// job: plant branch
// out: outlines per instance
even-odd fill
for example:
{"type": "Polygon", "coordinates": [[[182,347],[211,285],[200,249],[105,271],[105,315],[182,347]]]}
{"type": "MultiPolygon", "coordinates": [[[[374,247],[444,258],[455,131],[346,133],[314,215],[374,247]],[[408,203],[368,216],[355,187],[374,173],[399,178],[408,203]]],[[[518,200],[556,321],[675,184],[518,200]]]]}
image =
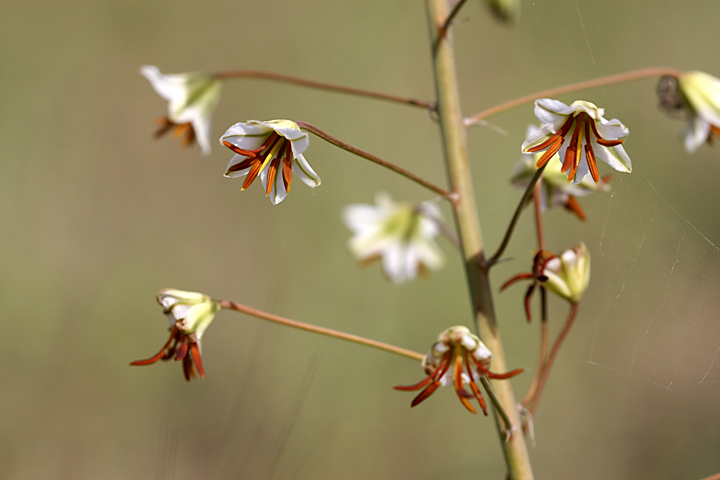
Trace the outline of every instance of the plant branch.
{"type": "Polygon", "coordinates": [[[257,78],[293,84],[317,89],[367,97],[432,110],[436,109],[434,103],[367,90],[304,79],[293,76],[257,70],[231,70],[217,73],[216,72],[215,77],[222,80],[237,78],[257,78]]]}
{"type": "Polygon", "coordinates": [[[425,356],[419,353],[392,345],[358,336],[327,328],[317,326],[293,320],[252,308],[232,301],[220,300],[218,303],[222,309],[232,310],[256,317],[265,320],[287,326],[359,344],[382,350],[416,360],[421,361],[425,356]]]}
{"type": "Polygon", "coordinates": [[[496,395],[488,379],[485,375],[480,375],[480,381],[488,395],[497,413],[501,417],[506,435],[506,441],[509,441],[513,431],[514,427],[503,407],[496,395]]]}
{"type": "Polygon", "coordinates": [[[534,415],[539,400],[556,357],[562,344],[573,324],[576,318],[579,307],[579,302],[573,302],[571,308],[569,315],[563,328],[555,341],[547,360],[543,368],[543,372],[538,384],[532,403],[529,408],[531,415],[534,415]]]}
{"type": "Polygon", "coordinates": [[[683,73],[675,69],[662,67],[655,67],[643,69],[602,77],[596,79],[575,83],[568,85],[544,90],[520,97],[482,111],[470,117],[466,121],[466,125],[471,125],[478,121],[533,101],[540,98],[552,97],[563,94],[596,87],[631,81],[648,77],[669,75],[677,77],[683,73]]]}
{"type": "Polygon", "coordinates": [[[300,128],[309,132],[336,146],[391,170],[425,187],[442,196],[452,199],[455,196],[446,190],[394,164],[369,153],[352,146],[332,136],[320,129],[306,122],[296,122],[300,128]]]}
{"type": "Polygon", "coordinates": [[[450,25],[463,6],[466,0],[458,0],[452,8],[449,14],[440,28],[440,36],[445,36],[448,29],[450,25]]]}
{"type": "Polygon", "coordinates": [[[538,183],[547,164],[546,164],[536,170],[527,187],[518,205],[507,229],[504,237],[496,253],[485,262],[485,264],[488,268],[497,263],[500,258],[508,246],[511,238],[522,212],[527,204],[530,197],[533,193],[536,184],[538,183]]]}

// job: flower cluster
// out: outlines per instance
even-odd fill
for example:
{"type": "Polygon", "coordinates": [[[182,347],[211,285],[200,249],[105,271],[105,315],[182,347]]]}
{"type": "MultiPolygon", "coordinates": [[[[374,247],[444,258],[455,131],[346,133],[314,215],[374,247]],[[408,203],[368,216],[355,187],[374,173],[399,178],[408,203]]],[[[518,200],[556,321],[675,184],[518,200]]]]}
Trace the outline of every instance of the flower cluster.
{"type": "Polygon", "coordinates": [[[476,413],[475,408],[470,404],[469,399],[476,398],[486,416],[487,408],[483,397],[476,382],[483,375],[488,378],[499,379],[507,379],[522,373],[523,369],[517,369],[504,374],[496,374],[489,370],[492,360],[492,353],[478,337],[470,332],[468,328],[463,326],[453,326],[440,333],[437,340],[423,359],[422,365],[428,376],[419,383],[408,386],[396,386],[395,389],[403,391],[413,391],[424,389],[410,402],[413,408],[426,399],[441,386],[453,385],[456,393],[462,404],[472,413],[476,413]],[[469,384],[472,392],[465,391],[464,384],[469,384]]]}
{"type": "Polygon", "coordinates": [[[158,353],[149,359],[132,362],[131,365],[147,365],[155,363],[160,360],[166,361],[172,359],[183,362],[183,372],[187,381],[196,376],[195,369],[203,379],[205,375],[202,362],[200,341],[206,329],[214,319],[220,307],[216,301],[205,295],[198,293],[169,289],[165,289],[158,294],[157,299],[167,316],[171,326],[169,339],[158,353]]]}
{"type": "Polygon", "coordinates": [[[381,258],[384,273],[394,283],[401,284],[413,279],[419,272],[424,272],[425,268],[438,269],[443,265],[443,256],[434,239],[439,231],[438,223],[441,219],[440,212],[434,204],[427,202],[417,205],[393,202],[387,194],[380,193],[376,195],[376,205],[360,204],[350,205],[344,209],[344,222],[354,235],[349,242],[349,248],[361,261],[368,262],[381,258]]]}
{"type": "Polygon", "coordinates": [[[297,124],[289,120],[281,120],[261,121],[251,120],[234,124],[221,136],[220,142],[235,153],[228,166],[225,176],[231,178],[246,177],[241,190],[247,189],[259,175],[263,186],[273,205],[282,202],[290,191],[293,171],[308,187],[315,188],[321,184],[321,180],[302,155],[309,145],[308,134],[300,129],[297,124]]]}
{"type": "Polygon", "coordinates": [[[544,126],[522,144],[522,153],[545,152],[536,163],[538,168],[546,164],[558,152],[562,160],[561,173],[567,173],[568,182],[580,183],[588,172],[596,183],[600,182],[596,159],[600,159],[619,172],[630,172],[632,168],[630,159],[622,146],[623,140],[619,139],[628,135],[629,131],[618,119],[606,120],[603,116],[605,110],[585,101],[575,101],[569,106],[559,101],[551,99],[540,99],[535,102],[535,114],[544,126]]]}
{"type": "Polygon", "coordinates": [[[218,102],[220,93],[220,80],[213,76],[201,73],[188,73],[169,75],[162,75],[156,66],[145,65],[141,69],[141,74],[147,78],[156,92],[169,103],[167,116],[158,120],[160,126],[155,135],[159,137],[163,135],[171,129],[174,129],[174,136],[179,137],[185,135],[184,144],[190,146],[196,139],[205,155],[211,152],[210,136],[211,115],[218,102]]]}

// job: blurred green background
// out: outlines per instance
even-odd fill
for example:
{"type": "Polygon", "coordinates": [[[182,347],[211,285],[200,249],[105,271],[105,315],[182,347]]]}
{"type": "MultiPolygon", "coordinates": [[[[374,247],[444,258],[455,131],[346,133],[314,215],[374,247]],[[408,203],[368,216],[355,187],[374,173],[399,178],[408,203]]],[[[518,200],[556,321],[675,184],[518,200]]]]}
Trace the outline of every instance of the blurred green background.
{"type": "MultiPolygon", "coordinates": [[[[261,69],[425,99],[434,97],[425,11],[422,2],[341,0],[291,1],[4,1],[0,18],[0,302],[4,329],[0,354],[0,463],[4,478],[113,479],[504,478],[504,466],[492,420],[468,414],[447,389],[411,411],[411,395],[390,388],[421,380],[421,367],[405,359],[222,311],[202,341],[207,378],[187,385],[177,364],[130,368],[128,362],[153,355],[166,339],[166,322],[153,296],[165,287],[199,291],[289,317],[347,331],[424,352],[443,328],[471,321],[462,264],[446,241],[447,267],[425,279],[398,288],[384,280],[377,265],[360,269],[345,247],[349,234],[339,219],[345,204],[372,202],[376,190],[388,191],[396,199],[425,200],[430,196],[416,185],[314,138],[306,155],[324,183],[313,191],[297,183],[289,199],[274,208],[256,185],[241,193],[241,181],[221,177],[231,154],[217,146],[208,158],[170,138],[153,141],[154,120],[166,113],[166,105],[137,72],[142,64],[155,64],[165,73],[243,68],[261,69]]],[[[578,96],[603,106],[632,129],[626,145],[636,170],[631,176],[615,174],[615,193],[581,200],[590,218],[584,225],[560,210],[547,214],[548,247],[559,251],[584,239],[593,253],[594,282],[549,383],[535,421],[537,445],[530,450],[537,478],[630,479],[697,479],[720,471],[720,334],[717,317],[720,257],[711,243],[720,240],[718,220],[720,155],[716,145],[687,156],[678,135],[685,126],[658,110],[654,79],[586,91],[578,96]]],[[[512,29],[495,23],[479,0],[472,0],[459,15],[455,35],[463,101],[468,114],[525,93],[640,67],[669,66],[720,75],[720,6],[714,2],[524,1],[522,16],[512,29]]],[[[225,85],[213,122],[213,139],[238,120],[286,118],[307,121],[348,142],[444,185],[444,170],[436,126],[422,110],[257,80],[236,80],[225,85]]],[[[468,133],[485,240],[496,246],[521,193],[507,185],[527,124],[535,121],[529,105],[491,119],[509,136],[478,127],[468,133]]],[[[525,366],[529,372],[513,380],[519,397],[528,387],[537,353],[537,323],[527,326],[521,310],[522,288],[516,287],[496,299],[510,368],[525,366]]],[[[534,238],[527,215],[507,255],[516,259],[497,268],[495,284],[529,267],[534,238]]],[[[566,305],[552,303],[554,329],[564,320],[566,305]]]]}

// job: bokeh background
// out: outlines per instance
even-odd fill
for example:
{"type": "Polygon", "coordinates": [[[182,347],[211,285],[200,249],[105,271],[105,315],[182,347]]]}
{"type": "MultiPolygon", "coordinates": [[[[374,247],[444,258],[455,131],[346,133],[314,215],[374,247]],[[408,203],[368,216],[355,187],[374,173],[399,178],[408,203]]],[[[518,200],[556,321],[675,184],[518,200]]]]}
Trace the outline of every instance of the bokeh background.
{"type": "MultiPolygon", "coordinates": [[[[285,202],[273,207],[257,186],[241,193],[241,181],[221,177],[231,154],[217,146],[208,158],[168,137],[156,142],[151,134],[167,107],[138,72],[142,64],[155,64],[164,72],[261,69],[425,99],[434,97],[425,11],[422,2],[342,0],[286,1],[4,1],[0,18],[0,305],[3,333],[0,337],[0,462],[3,478],[113,479],[504,478],[504,466],[492,420],[466,413],[451,391],[440,391],[417,409],[408,408],[412,395],[390,389],[422,378],[421,367],[408,360],[222,311],[202,342],[207,379],[186,384],[176,364],[129,368],[128,362],[153,355],[166,339],[166,322],[153,296],[165,287],[200,291],[286,316],[425,351],[442,328],[471,321],[462,264],[446,241],[447,266],[429,277],[398,288],[385,281],[377,265],[361,268],[345,249],[349,234],[340,221],[345,204],[370,203],[378,190],[413,202],[430,198],[426,192],[402,178],[313,138],[306,156],[324,181],[315,191],[298,184],[285,202]]],[[[720,151],[710,146],[687,156],[678,136],[684,125],[658,110],[654,78],[586,91],[578,97],[596,102],[632,129],[627,145],[636,170],[631,176],[615,175],[615,192],[581,201],[590,218],[584,225],[558,209],[547,214],[548,246],[557,251],[584,240],[594,256],[593,284],[549,383],[535,421],[536,445],[530,450],[537,478],[698,479],[720,471],[720,363],[717,313],[720,271],[718,216],[720,151]]],[[[455,33],[463,102],[468,114],[528,92],[651,65],[699,69],[719,76],[720,6],[713,2],[523,1],[522,16],[512,29],[494,22],[481,2],[473,0],[459,15],[455,33]]],[[[423,110],[256,80],[228,81],[213,120],[213,139],[238,120],[285,118],[307,121],[348,142],[445,184],[437,127],[423,110]]],[[[507,184],[533,110],[528,105],[491,119],[509,135],[477,127],[468,134],[485,240],[496,246],[521,193],[507,184]]],[[[522,288],[516,287],[496,299],[510,366],[530,370],[512,381],[520,396],[528,386],[537,353],[537,323],[528,326],[521,313],[522,288]]],[[[527,216],[507,254],[515,259],[496,268],[495,283],[528,268],[534,240],[527,216]]],[[[563,321],[567,307],[561,302],[551,304],[554,329],[563,321]]]]}

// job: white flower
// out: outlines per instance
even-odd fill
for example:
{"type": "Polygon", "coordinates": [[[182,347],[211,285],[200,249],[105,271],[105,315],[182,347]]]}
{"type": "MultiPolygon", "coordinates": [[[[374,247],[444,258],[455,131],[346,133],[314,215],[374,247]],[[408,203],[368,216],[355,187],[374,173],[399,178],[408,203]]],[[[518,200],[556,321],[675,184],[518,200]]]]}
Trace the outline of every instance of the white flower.
{"type": "Polygon", "coordinates": [[[182,360],[183,369],[186,380],[190,381],[195,375],[195,369],[203,379],[205,375],[202,361],[200,341],[205,331],[215,317],[220,308],[219,304],[208,296],[203,294],[172,289],[165,289],[158,294],[157,299],[162,306],[171,326],[169,339],[156,355],[148,359],[132,362],[131,365],[147,365],[155,363],[160,360],[168,361],[172,358],[176,361],[182,360]]]}
{"type": "Polygon", "coordinates": [[[174,127],[176,138],[185,134],[185,145],[189,145],[196,139],[204,154],[209,154],[211,150],[210,141],[210,133],[211,115],[219,99],[221,81],[213,76],[201,73],[190,73],[167,75],[161,74],[158,68],[147,64],[140,69],[141,74],[147,78],[157,93],[169,103],[167,116],[159,120],[160,127],[155,135],[159,137],[174,127]]]}
{"type": "MultiPolygon", "coordinates": [[[[541,186],[541,207],[543,211],[552,206],[562,206],[568,210],[574,212],[581,220],[585,220],[585,215],[576,198],[586,196],[596,192],[607,192],[611,189],[609,183],[611,175],[603,176],[598,183],[594,182],[589,175],[585,175],[578,184],[568,183],[566,176],[562,171],[562,164],[556,153],[547,163],[542,175],[541,186]]],[[[532,154],[523,154],[515,168],[511,180],[512,185],[523,189],[527,188],[536,171],[536,164],[543,154],[539,152],[532,154]]],[[[526,138],[530,138],[538,132],[539,128],[532,125],[527,129],[526,138]]]]}
{"type": "Polygon", "coordinates": [[[617,119],[607,120],[603,118],[604,110],[589,102],[577,101],[568,106],[559,101],[551,99],[540,99],[535,101],[535,114],[543,125],[537,133],[529,137],[522,145],[522,153],[545,152],[536,164],[538,168],[544,166],[558,151],[563,161],[561,172],[568,174],[568,181],[579,184],[588,172],[597,184],[600,180],[596,162],[597,157],[616,170],[623,172],[630,172],[632,168],[630,159],[622,147],[620,137],[628,136],[629,130],[617,119]]]}
{"type": "Polygon", "coordinates": [[[677,84],[682,99],[682,103],[688,114],[688,122],[684,144],[686,150],[690,153],[694,152],[703,144],[711,141],[712,135],[720,136],[720,79],[703,72],[693,71],[684,73],[677,78],[677,84]]]}
{"type": "Polygon", "coordinates": [[[309,145],[309,135],[300,129],[296,123],[289,120],[260,121],[252,120],[233,125],[220,138],[221,143],[236,153],[230,161],[225,176],[231,178],[246,177],[241,190],[248,188],[259,175],[266,193],[274,205],[282,202],[290,191],[293,171],[311,189],[321,185],[321,180],[302,155],[309,145]]]}
{"type": "Polygon", "coordinates": [[[414,278],[423,268],[438,269],[443,265],[443,256],[434,239],[440,231],[437,223],[441,218],[440,213],[436,206],[426,202],[419,205],[393,202],[387,194],[380,193],[376,195],[376,205],[358,204],[347,206],[344,211],[344,222],[354,235],[349,242],[349,248],[355,256],[364,261],[370,261],[382,257],[383,271],[390,280],[397,284],[401,284],[414,278]]]}
{"type": "Polygon", "coordinates": [[[218,304],[208,296],[197,292],[190,292],[172,289],[165,289],[160,292],[157,297],[158,302],[163,306],[164,312],[167,316],[171,326],[177,326],[181,333],[186,335],[194,334],[199,342],[207,328],[214,319],[215,315],[219,309],[218,304]]]}
{"type": "Polygon", "coordinates": [[[427,398],[441,386],[453,386],[460,401],[471,413],[477,412],[467,399],[476,398],[486,416],[487,414],[485,402],[476,382],[483,376],[494,379],[507,379],[523,372],[521,368],[502,374],[493,373],[489,369],[492,359],[492,353],[482,341],[465,326],[453,326],[440,333],[437,340],[422,360],[422,366],[428,376],[417,384],[406,386],[396,386],[395,389],[403,391],[413,391],[424,389],[412,400],[411,407],[416,406],[427,398]],[[465,383],[470,386],[472,393],[466,391],[464,387],[465,383]]]}
{"type": "Polygon", "coordinates": [[[566,250],[558,257],[553,257],[545,263],[541,274],[546,278],[542,280],[543,285],[551,291],[574,303],[579,301],[589,284],[590,278],[590,255],[584,243],[581,244],[571,249],[566,250]]]}

